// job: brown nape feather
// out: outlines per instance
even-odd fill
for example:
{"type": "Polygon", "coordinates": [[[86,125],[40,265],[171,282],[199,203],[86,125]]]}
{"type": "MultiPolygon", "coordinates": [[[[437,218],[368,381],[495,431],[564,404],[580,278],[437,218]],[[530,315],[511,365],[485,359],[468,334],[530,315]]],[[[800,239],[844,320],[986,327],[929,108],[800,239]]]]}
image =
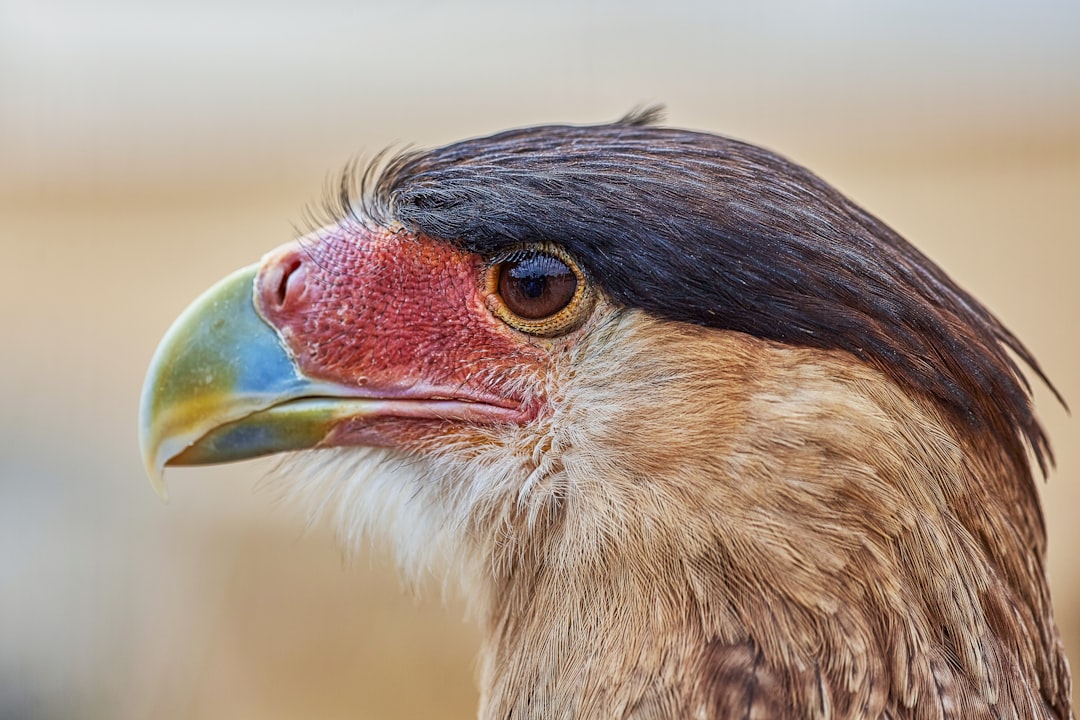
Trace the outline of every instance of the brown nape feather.
{"type": "Polygon", "coordinates": [[[885,374],[842,351],[792,347],[739,333],[659,321],[640,311],[604,307],[582,338],[557,361],[549,384],[557,395],[535,457],[557,456],[523,495],[472,505],[464,551],[476,559],[473,582],[488,587],[482,673],[482,717],[917,718],[1070,718],[1068,672],[1046,592],[1042,519],[1024,467],[987,432],[977,435],[924,398],[911,396],[885,374]]]}

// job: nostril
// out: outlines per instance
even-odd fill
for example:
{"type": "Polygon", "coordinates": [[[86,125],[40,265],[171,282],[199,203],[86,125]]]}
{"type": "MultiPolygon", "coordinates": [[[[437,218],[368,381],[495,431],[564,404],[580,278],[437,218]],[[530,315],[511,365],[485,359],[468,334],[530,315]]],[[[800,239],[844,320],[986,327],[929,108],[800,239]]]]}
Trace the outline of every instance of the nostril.
{"type": "Polygon", "coordinates": [[[288,296],[290,281],[295,277],[296,271],[300,269],[301,265],[300,259],[294,256],[284,263],[281,269],[281,274],[275,292],[274,298],[278,307],[283,307],[288,296]]]}
{"type": "Polygon", "coordinates": [[[297,312],[306,305],[309,293],[306,256],[294,243],[282,247],[267,255],[264,259],[256,281],[255,300],[259,311],[268,322],[297,312]]]}

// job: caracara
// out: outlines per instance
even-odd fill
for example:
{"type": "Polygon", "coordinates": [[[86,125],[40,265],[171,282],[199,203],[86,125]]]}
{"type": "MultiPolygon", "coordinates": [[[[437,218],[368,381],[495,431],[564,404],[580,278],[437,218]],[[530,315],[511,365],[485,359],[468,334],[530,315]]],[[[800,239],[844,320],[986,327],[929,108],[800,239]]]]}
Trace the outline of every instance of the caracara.
{"type": "Polygon", "coordinates": [[[392,157],[345,176],[333,221],[228,277],[192,305],[170,330],[153,361],[144,389],[140,442],[155,482],[164,466],[212,463],[295,450],[284,470],[336,516],[348,544],[373,531],[389,539],[408,571],[443,568],[459,582],[482,625],[481,718],[1070,718],[1070,677],[1051,608],[1045,571],[1045,530],[1031,463],[1045,471],[1052,456],[1015,357],[1044,377],[1028,350],[993,315],[895,232],[810,172],[764,149],[710,134],[658,127],[650,112],[605,125],[531,127],[392,157]]]}

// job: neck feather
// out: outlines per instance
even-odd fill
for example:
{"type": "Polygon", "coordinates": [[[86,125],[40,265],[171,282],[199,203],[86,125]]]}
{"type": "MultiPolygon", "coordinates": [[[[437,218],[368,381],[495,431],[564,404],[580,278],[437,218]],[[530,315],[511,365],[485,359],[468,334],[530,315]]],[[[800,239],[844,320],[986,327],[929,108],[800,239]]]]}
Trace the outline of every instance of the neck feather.
{"type": "Polygon", "coordinates": [[[883,374],[841,352],[793,348],[735,333],[654,323],[640,313],[625,313],[601,328],[568,362],[576,371],[561,380],[560,402],[530,473],[530,495],[485,505],[471,526],[500,529],[472,546],[487,593],[482,671],[483,717],[1069,717],[1067,670],[1051,614],[1043,566],[1044,533],[1031,476],[992,441],[954,423],[928,399],[909,396],[883,374]],[[618,364],[599,346],[619,342],[618,364]]]}

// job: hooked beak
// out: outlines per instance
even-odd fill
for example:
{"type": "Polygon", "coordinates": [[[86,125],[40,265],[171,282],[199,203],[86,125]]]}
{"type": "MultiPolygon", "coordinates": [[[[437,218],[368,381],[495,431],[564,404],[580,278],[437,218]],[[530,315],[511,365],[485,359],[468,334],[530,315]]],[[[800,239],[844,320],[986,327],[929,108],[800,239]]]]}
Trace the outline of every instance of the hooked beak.
{"type": "Polygon", "coordinates": [[[366,446],[401,447],[459,430],[469,433],[481,426],[520,425],[537,415],[539,404],[523,402],[514,383],[491,382],[488,374],[474,372],[480,347],[486,358],[513,358],[494,366],[513,371],[528,366],[527,346],[507,338],[500,323],[484,312],[475,279],[477,259],[444,243],[371,233],[324,246],[324,252],[342,252],[333,277],[296,241],[266,254],[261,262],[233,273],[199,297],[172,325],[154,355],[143,387],[139,423],[140,445],[147,472],[160,495],[165,496],[162,474],[165,466],[222,463],[281,452],[326,447],[366,446]],[[389,268],[400,277],[397,283],[385,282],[389,268]]]}
{"type": "Polygon", "coordinates": [[[278,334],[256,310],[254,297],[259,264],[240,269],[205,292],[175,321],[156,350],[143,387],[139,421],[139,439],[146,470],[158,494],[167,499],[162,473],[166,465],[194,465],[220,463],[318,446],[341,420],[375,412],[381,401],[350,396],[349,389],[337,384],[314,380],[302,374],[278,334]]]}

